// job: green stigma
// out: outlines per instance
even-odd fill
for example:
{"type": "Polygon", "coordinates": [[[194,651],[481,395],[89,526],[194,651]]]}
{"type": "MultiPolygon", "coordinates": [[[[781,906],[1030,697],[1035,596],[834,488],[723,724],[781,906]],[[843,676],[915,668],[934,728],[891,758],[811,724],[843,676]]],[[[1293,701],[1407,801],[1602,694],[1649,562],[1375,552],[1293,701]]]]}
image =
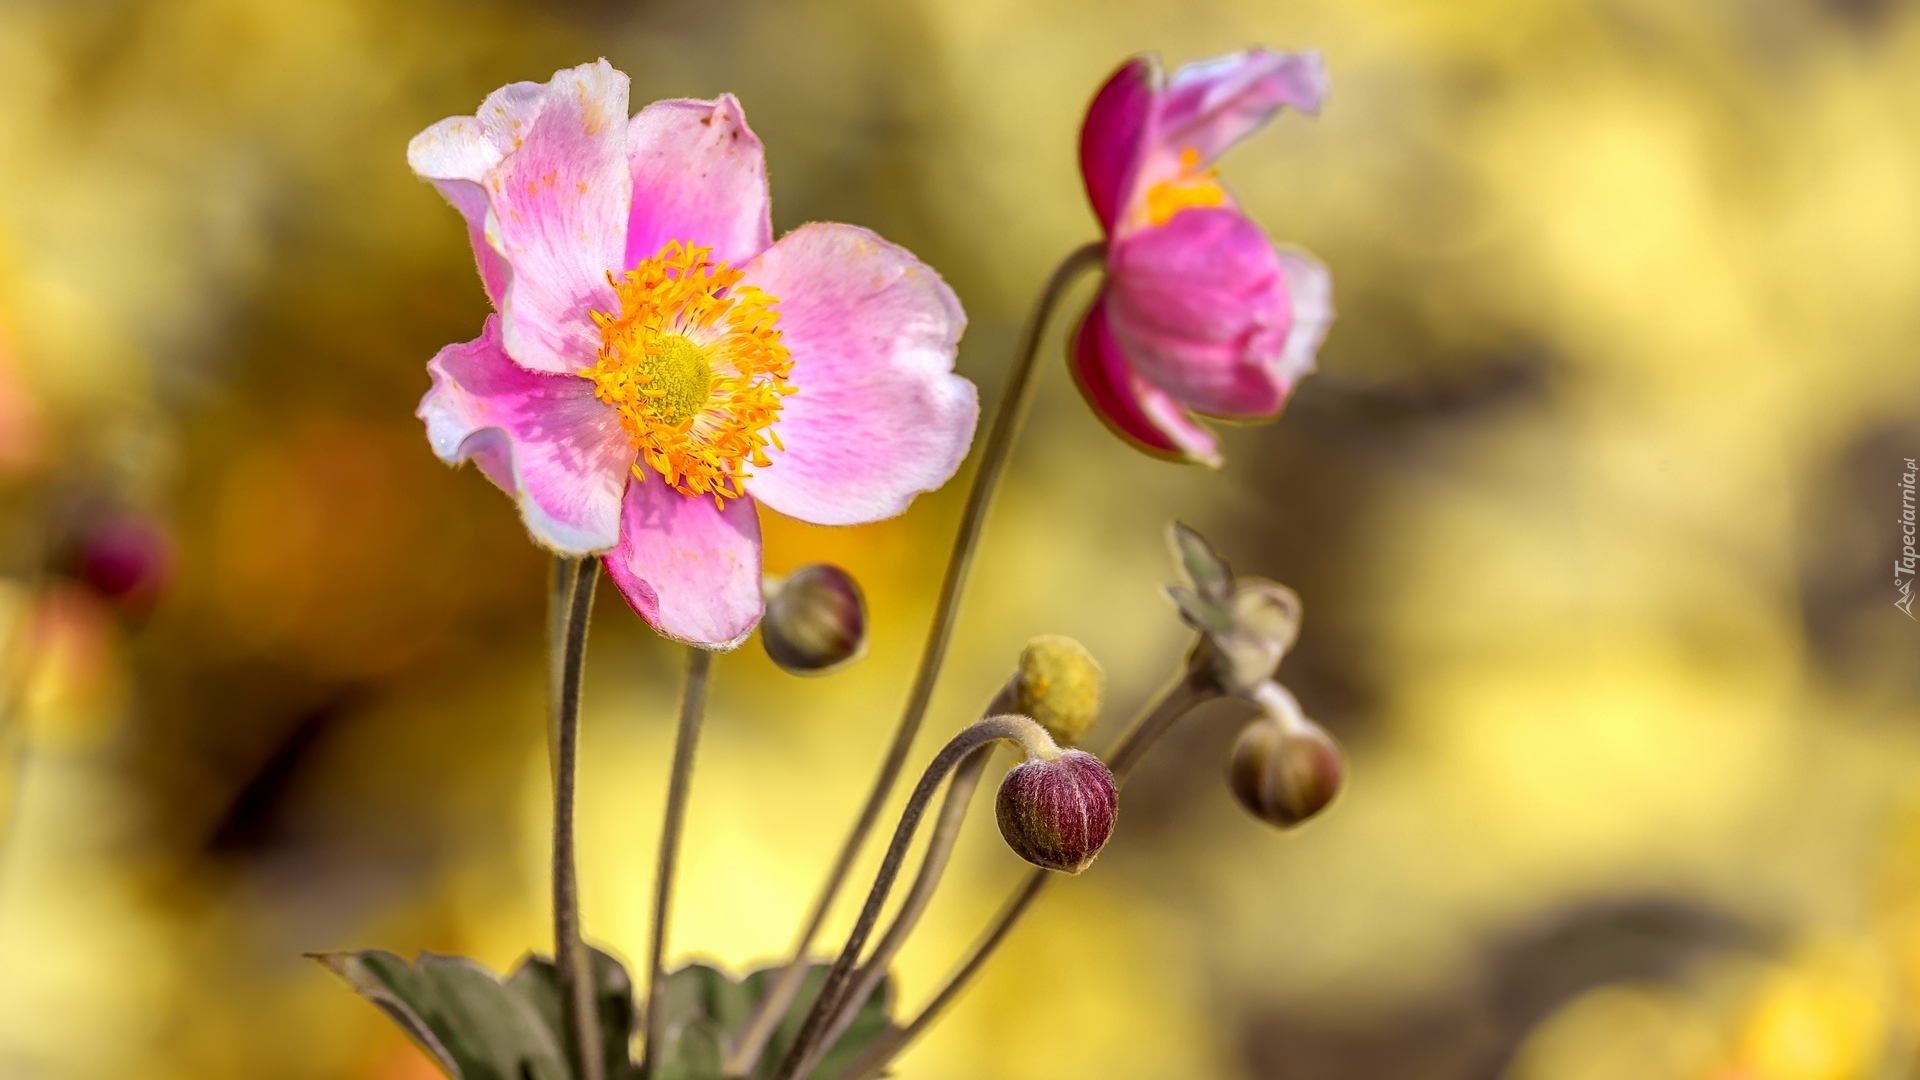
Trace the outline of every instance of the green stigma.
{"type": "Polygon", "coordinates": [[[710,362],[701,347],[683,335],[667,334],[658,339],[659,353],[641,358],[636,365],[637,373],[646,376],[644,394],[657,421],[671,426],[681,423],[703,410],[711,394],[712,378],[710,362]]]}

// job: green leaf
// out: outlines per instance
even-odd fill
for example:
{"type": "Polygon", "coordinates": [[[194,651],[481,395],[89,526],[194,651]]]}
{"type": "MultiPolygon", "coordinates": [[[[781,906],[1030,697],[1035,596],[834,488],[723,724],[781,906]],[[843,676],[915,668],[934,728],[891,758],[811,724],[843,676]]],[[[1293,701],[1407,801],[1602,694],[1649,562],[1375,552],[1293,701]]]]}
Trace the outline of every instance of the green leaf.
{"type": "Polygon", "coordinates": [[[1229,567],[1201,535],[1181,522],[1173,522],[1169,528],[1169,540],[1177,562],[1184,576],[1201,598],[1216,604],[1225,603],[1232,591],[1233,575],[1229,567]]]}
{"type": "MultiPolygon", "coordinates": [[[[633,984],[624,966],[611,955],[589,946],[595,985],[595,993],[607,1080],[625,1080],[638,1074],[631,1057],[631,1045],[636,1019],[633,984]]],[[[533,1006],[560,1046],[565,1046],[570,1036],[565,1030],[557,971],[553,961],[544,955],[528,954],[505,984],[533,1006]]]]}
{"type": "Polygon", "coordinates": [[[721,1080],[724,1056],[731,1034],[715,1021],[705,1017],[696,1017],[671,1025],[664,1037],[668,1050],[655,1069],[655,1080],[721,1080]]]}
{"type": "Polygon", "coordinates": [[[1219,637],[1231,633],[1234,627],[1232,610],[1228,606],[1211,602],[1203,598],[1192,590],[1182,585],[1167,585],[1164,590],[1176,606],[1183,621],[1192,628],[1213,637],[1219,637]]]}
{"type": "Polygon", "coordinates": [[[479,965],[465,958],[422,954],[416,966],[379,949],[314,956],[391,1017],[455,1080],[571,1080],[572,1073],[551,1028],[534,1004],[479,965]]]}
{"type": "MultiPolygon", "coordinates": [[[[854,1057],[892,1027],[888,1014],[891,997],[891,976],[878,985],[840,1038],[805,1080],[832,1080],[854,1057]]],[[[811,964],[791,1005],[768,1041],[766,1048],[751,1074],[754,1080],[763,1080],[773,1073],[793,1043],[819,993],[829,968],[828,964],[811,964]]],[[[776,967],[750,973],[742,983],[751,1000],[756,1003],[764,996],[768,984],[779,971],[776,967]]]]}
{"type": "MultiPolygon", "coordinates": [[[[315,957],[395,1019],[455,1080],[571,1080],[557,974],[550,958],[529,954],[504,983],[471,960],[424,954],[414,966],[387,952],[371,950],[315,957]]],[[[692,963],[669,974],[663,989],[664,1031],[653,1080],[720,1080],[724,1053],[747,1024],[778,969],[763,969],[737,981],[713,965],[692,963]]],[[[608,1080],[635,1080],[639,1071],[631,1060],[630,1046],[637,1020],[632,981],[618,960],[596,949],[591,951],[608,1080]]],[[[830,1080],[889,1030],[890,980],[883,980],[807,1080],[830,1080]]],[[[751,1073],[754,1080],[767,1078],[787,1053],[824,981],[828,965],[813,964],[751,1073]]]]}
{"type": "Polygon", "coordinates": [[[893,1029],[890,1017],[891,999],[891,976],[878,984],[831,1049],[821,1059],[819,1064],[809,1076],[814,1080],[833,1080],[873,1043],[893,1029]]]}
{"type": "MultiPolygon", "coordinates": [[[[669,975],[665,992],[666,1023],[662,1038],[667,1047],[655,1080],[718,1080],[724,1051],[745,1027],[779,969],[760,969],[737,981],[710,965],[694,963],[681,968],[669,975]]],[[[811,1080],[831,1080],[865,1048],[892,1028],[887,1012],[890,999],[890,978],[879,985],[833,1048],[809,1076],[811,1080]]],[[[816,964],[810,966],[799,990],[749,1075],[755,1080],[763,1080],[773,1072],[789,1049],[824,981],[828,965],[816,964]]]]}

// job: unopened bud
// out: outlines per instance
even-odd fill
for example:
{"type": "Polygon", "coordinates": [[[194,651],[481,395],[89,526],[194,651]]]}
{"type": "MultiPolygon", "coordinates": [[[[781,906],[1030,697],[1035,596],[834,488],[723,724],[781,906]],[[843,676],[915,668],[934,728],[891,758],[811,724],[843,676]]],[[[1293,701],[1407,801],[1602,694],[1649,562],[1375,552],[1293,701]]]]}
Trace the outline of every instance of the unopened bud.
{"type": "Polygon", "coordinates": [[[1346,768],[1340,745],[1324,729],[1303,715],[1289,693],[1269,682],[1259,695],[1269,714],[1253,721],[1241,734],[1232,751],[1227,770],[1228,784],[1242,806],[1256,817],[1282,828],[1295,827],[1320,812],[1337,796],[1343,785],[1346,768]]]}
{"type": "Polygon", "coordinates": [[[172,574],[174,551],[158,523],[147,517],[130,513],[95,520],[80,532],[75,553],[79,575],[95,593],[129,610],[144,611],[159,598],[172,574]]]}
{"type": "Polygon", "coordinates": [[[1257,685],[1270,680],[1297,637],[1301,618],[1301,601],[1291,589],[1263,578],[1237,578],[1200,535],[1177,522],[1170,528],[1170,536],[1184,583],[1167,587],[1184,621],[1202,634],[1201,655],[1214,688],[1223,693],[1249,698],[1257,685]]]}
{"type": "Polygon", "coordinates": [[[1031,758],[1009,771],[999,789],[996,806],[998,822],[1004,839],[1018,856],[1040,867],[1076,875],[1087,867],[1111,834],[1117,811],[1117,794],[1112,776],[1104,764],[1086,752],[1069,750],[1052,759],[1031,758]]]}
{"type": "Polygon", "coordinates": [[[1099,717],[1104,681],[1104,670],[1083,645],[1068,636],[1043,635],[1030,640],[1021,653],[1015,684],[1014,710],[1038,721],[1058,743],[1070,746],[1080,741],[1099,717]]]}
{"type": "Polygon", "coordinates": [[[772,661],[792,674],[824,674],[859,657],[865,651],[866,613],[863,595],[856,581],[845,571],[829,564],[814,564],[800,568],[783,579],[765,585],[766,612],[761,625],[763,644],[772,661]]]}

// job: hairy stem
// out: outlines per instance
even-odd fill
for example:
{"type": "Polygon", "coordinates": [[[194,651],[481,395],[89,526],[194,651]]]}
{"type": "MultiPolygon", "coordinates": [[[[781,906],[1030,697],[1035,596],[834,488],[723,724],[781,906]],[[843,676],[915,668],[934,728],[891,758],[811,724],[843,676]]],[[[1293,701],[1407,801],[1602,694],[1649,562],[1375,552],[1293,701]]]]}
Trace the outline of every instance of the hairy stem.
{"type": "Polygon", "coordinates": [[[894,956],[899,952],[929,905],[948,864],[970,804],[994,749],[991,744],[974,749],[955,769],[915,879],[892,923],[857,972],[851,987],[817,1044],[811,1061],[805,1062],[797,1075],[805,1075],[823,1054],[837,1042],[859,1013],[861,1006],[885,977],[894,956]]]}
{"type": "Polygon", "coordinates": [[[645,1000],[645,1054],[642,1076],[653,1078],[660,1062],[666,1016],[662,1001],[665,987],[664,959],[673,887],[697,743],[703,721],[712,654],[704,649],[690,646],[687,680],[679,719],[664,822],[658,850],[650,952],[649,982],[645,1000]]]}
{"type": "MultiPolygon", "coordinates": [[[[1048,871],[1036,868],[1027,873],[956,971],[912,1021],[877,1041],[835,1080],[862,1080],[875,1075],[938,1018],[987,962],[1037,898],[1051,876],[1048,871]]],[[[1179,718],[1198,705],[1220,695],[1208,679],[1190,668],[1134,721],[1118,741],[1106,761],[1117,786],[1123,783],[1128,773],[1179,718]]]]}
{"type": "Polygon", "coordinates": [[[834,861],[797,938],[789,962],[776,977],[723,1064],[725,1076],[740,1077],[748,1074],[796,993],[806,969],[806,956],[893,788],[922,723],[948,647],[970,566],[995,489],[1008,463],[1025,410],[1031,398],[1044,330],[1069,287],[1081,274],[1099,266],[1105,257],[1105,244],[1096,241],[1073,251],[1059,264],[1042,291],[1027,322],[967,498],[917,672],[899,722],[867,798],[834,861]]]}
{"type": "Polygon", "coordinates": [[[880,914],[926,808],[942,782],[971,753],[1000,739],[1019,741],[1031,756],[1047,757],[1059,753],[1050,736],[1036,722],[1024,716],[1004,715],[981,720],[965,729],[947,743],[928,766],[905,807],[865,903],[840,954],[826,976],[818,996],[772,1080],[792,1080],[802,1074],[801,1066],[809,1062],[834,1010],[842,1003],[853,969],[880,914]]]}
{"type": "Polygon", "coordinates": [[[583,1080],[604,1080],[604,1065],[595,1000],[595,987],[580,924],[574,836],[574,812],[578,749],[580,690],[588,624],[599,567],[597,561],[590,559],[568,561],[572,567],[555,569],[554,588],[565,591],[565,620],[556,623],[562,634],[554,655],[560,666],[555,705],[554,739],[553,902],[555,926],[556,966],[576,1073],[583,1080]]]}

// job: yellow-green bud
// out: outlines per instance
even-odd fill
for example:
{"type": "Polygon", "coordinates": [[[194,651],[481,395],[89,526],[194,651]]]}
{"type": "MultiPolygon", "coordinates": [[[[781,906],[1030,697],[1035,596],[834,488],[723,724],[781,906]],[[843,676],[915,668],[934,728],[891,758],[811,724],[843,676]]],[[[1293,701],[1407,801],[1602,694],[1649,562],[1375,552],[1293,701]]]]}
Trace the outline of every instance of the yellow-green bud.
{"type": "Polygon", "coordinates": [[[1060,745],[1077,745],[1098,719],[1104,684],[1104,670],[1083,645],[1068,636],[1044,635],[1031,639],[1021,653],[1015,684],[1015,711],[1033,717],[1060,745]]]}
{"type": "Polygon", "coordinates": [[[814,564],[800,568],[781,580],[771,580],[762,588],[766,598],[766,611],[761,626],[763,644],[772,661],[790,673],[807,675],[824,674],[858,658],[865,650],[866,610],[859,584],[845,571],[829,564],[814,564]]]}

